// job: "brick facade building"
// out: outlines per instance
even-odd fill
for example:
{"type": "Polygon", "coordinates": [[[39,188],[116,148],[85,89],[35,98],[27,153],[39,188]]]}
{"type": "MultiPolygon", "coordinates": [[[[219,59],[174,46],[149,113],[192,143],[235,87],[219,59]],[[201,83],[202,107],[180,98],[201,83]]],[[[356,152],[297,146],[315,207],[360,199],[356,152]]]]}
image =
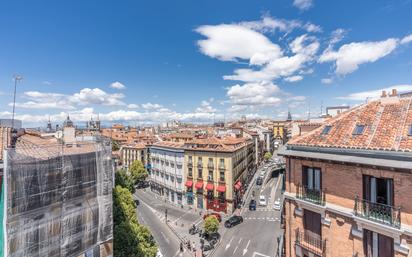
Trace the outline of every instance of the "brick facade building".
{"type": "Polygon", "coordinates": [[[412,98],[400,98],[394,90],[391,95],[352,109],[329,120],[322,126],[304,135],[291,140],[282,154],[286,159],[286,188],[283,215],[285,224],[284,249],[285,256],[329,256],[334,257],[345,256],[390,257],[412,257],[412,98]]]}

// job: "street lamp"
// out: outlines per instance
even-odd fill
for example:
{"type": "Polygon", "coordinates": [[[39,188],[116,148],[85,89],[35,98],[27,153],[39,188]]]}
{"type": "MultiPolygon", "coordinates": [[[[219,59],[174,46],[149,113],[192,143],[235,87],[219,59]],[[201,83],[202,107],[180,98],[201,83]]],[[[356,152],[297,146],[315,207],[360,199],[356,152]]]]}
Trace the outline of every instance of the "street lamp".
{"type": "Polygon", "coordinates": [[[23,78],[23,77],[19,75],[15,75],[13,76],[14,84],[14,96],[13,103],[12,120],[12,129],[14,129],[14,122],[15,110],[16,94],[17,82],[21,81],[23,78]]]}

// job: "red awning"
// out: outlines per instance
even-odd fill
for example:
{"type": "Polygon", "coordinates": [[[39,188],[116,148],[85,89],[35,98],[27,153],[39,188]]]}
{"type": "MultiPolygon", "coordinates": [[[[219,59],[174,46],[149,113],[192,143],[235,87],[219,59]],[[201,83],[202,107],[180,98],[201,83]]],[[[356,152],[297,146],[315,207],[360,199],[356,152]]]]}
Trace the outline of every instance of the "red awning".
{"type": "Polygon", "coordinates": [[[242,183],[239,181],[236,183],[241,187],[242,187],[242,183]]]}
{"type": "Polygon", "coordinates": [[[203,183],[204,182],[200,181],[196,183],[195,186],[196,189],[202,189],[203,187],[203,183]]]}
{"type": "Polygon", "coordinates": [[[193,183],[193,181],[192,180],[188,180],[185,184],[186,187],[192,187],[193,183]]]}
{"type": "Polygon", "coordinates": [[[219,192],[223,192],[222,193],[226,191],[226,189],[225,185],[220,185],[217,187],[217,191],[219,192]]]}
{"type": "Polygon", "coordinates": [[[238,190],[242,187],[237,183],[236,182],[235,186],[234,186],[236,190],[238,190]]]}
{"type": "Polygon", "coordinates": [[[214,185],[212,183],[208,183],[206,186],[206,190],[213,191],[214,189],[214,185]]]}

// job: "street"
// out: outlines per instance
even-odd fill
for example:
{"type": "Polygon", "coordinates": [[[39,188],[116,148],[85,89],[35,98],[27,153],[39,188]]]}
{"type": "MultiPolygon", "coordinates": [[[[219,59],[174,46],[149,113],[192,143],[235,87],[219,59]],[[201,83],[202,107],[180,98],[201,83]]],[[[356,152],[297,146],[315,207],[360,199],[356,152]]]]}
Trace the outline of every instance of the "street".
{"type": "MultiPolygon", "coordinates": [[[[262,185],[256,185],[256,180],[264,169],[262,165],[257,171],[252,180],[250,186],[244,197],[244,206],[238,212],[243,217],[244,221],[240,224],[229,229],[224,228],[223,224],[227,217],[223,219],[219,231],[221,235],[221,240],[212,251],[206,252],[207,256],[228,257],[242,256],[257,257],[271,257],[275,256],[277,248],[277,237],[281,235],[282,231],[280,227],[280,219],[281,211],[273,209],[274,201],[278,199],[282,200],[281,187],[281,175],[274,178],[271,177],[270,166],[265,173],[262,185]],[[253,198],[258,202],[256,211],[249,211],[249,202],[253,198]],[[267,206],[259,206],[259,195],[264,195],[267,200],[267,206]]],[[[148,189],[139,189],[133,196],[141,201],[137,207],[137,211],[139,222],[149,227],[158,245],[161,252],[165,257],[184,256],[194,256],[195,252],[190,251],[185,248],[185,253],[180,253],[179,249],[181,241],[186,242],[189,240],[199,248],[199,237],[196,235],[192,236],[188,234],[189,227],[193,224],[202,226],[202,215],[198,213],[166,202],[160,197],[156,195],[148,189]],[[168,224],[166,224],[165,218],[166,208],[168,224]]],[[[198,250],[195,254],[200,254],[198,250]]]]}
{"type": "Polygon", "coordinates": [[[233,256],[268,257],[274,256],[277,248],[277,237],[281,235],[282,231],[280,227],[280,218],[281,212],[273,209],[273,204],[276,199],[281,198],[281,177],[274,178],[270,178],[267,171],[265,182],[262,186],[257,186],[255,182],[260,173],[259,169],[255,175],[251,184],[252,188],[245,201],[245,204],[241,212],[244,222],[232,228],[226,230],[222,236],[222,241],[216,250],[212,255],[218,257],[222,256],[229,257],[233,256]],[[249,202],[252,197],[252,191],[255,191],[255,198],[258,203],[259,195],[264,195],[268,202],[266,207],[257,206],[256,211],[249,211],[249,202]],[[274,189],[276,186],[276,192],[274,189]]]}

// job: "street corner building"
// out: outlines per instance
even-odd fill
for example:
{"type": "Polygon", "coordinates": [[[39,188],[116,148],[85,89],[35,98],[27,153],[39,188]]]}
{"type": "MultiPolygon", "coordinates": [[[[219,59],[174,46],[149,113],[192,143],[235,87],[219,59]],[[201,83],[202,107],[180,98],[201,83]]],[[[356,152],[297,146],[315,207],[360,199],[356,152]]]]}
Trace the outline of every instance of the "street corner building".
{"type": "Polygon", "coordinates": [[[346,111],[328,120],[320,127],[304,135],[292,139],[280,153],[286,158],[286,183],[285,202],[283,206],[284,233],[283,256],[320,256],[341,257],[356,256],[379,257],[412,257],[412,97],[399,95],[395,90],[390,94],[383,92],[382,97],[346,111]]]}
{"type": "Polygon", "coordinates": [[[86,256],[101,257],[113,255],[112,206],[113,168],[111,157],[111,141],[104,138],[98,137],[76,138],[75,129],[71,123],[66,123],[64,129],[58,133],[44,133],[28,130],[16,140],[15,146],[4,150],[0,213],[2,231],[0,240],[1,244],[0,256],[22,257],[47,256],[86,256]]]}
{"type": "Polygon", "coordinates": [[[196,139],[185,143],[184,150],[185,168],[184,166],[185,188],[187,201],[187,205],[200,210],[210,210],[219,212],[230,213],[234,211],[241,202],[242,197],[245,191],[245,183],[249,183],[253,175],[255,166],[255,148],[252,139],[242,137],[238,138],[230,137],[214,137],[205,139],[196,139]]]}

